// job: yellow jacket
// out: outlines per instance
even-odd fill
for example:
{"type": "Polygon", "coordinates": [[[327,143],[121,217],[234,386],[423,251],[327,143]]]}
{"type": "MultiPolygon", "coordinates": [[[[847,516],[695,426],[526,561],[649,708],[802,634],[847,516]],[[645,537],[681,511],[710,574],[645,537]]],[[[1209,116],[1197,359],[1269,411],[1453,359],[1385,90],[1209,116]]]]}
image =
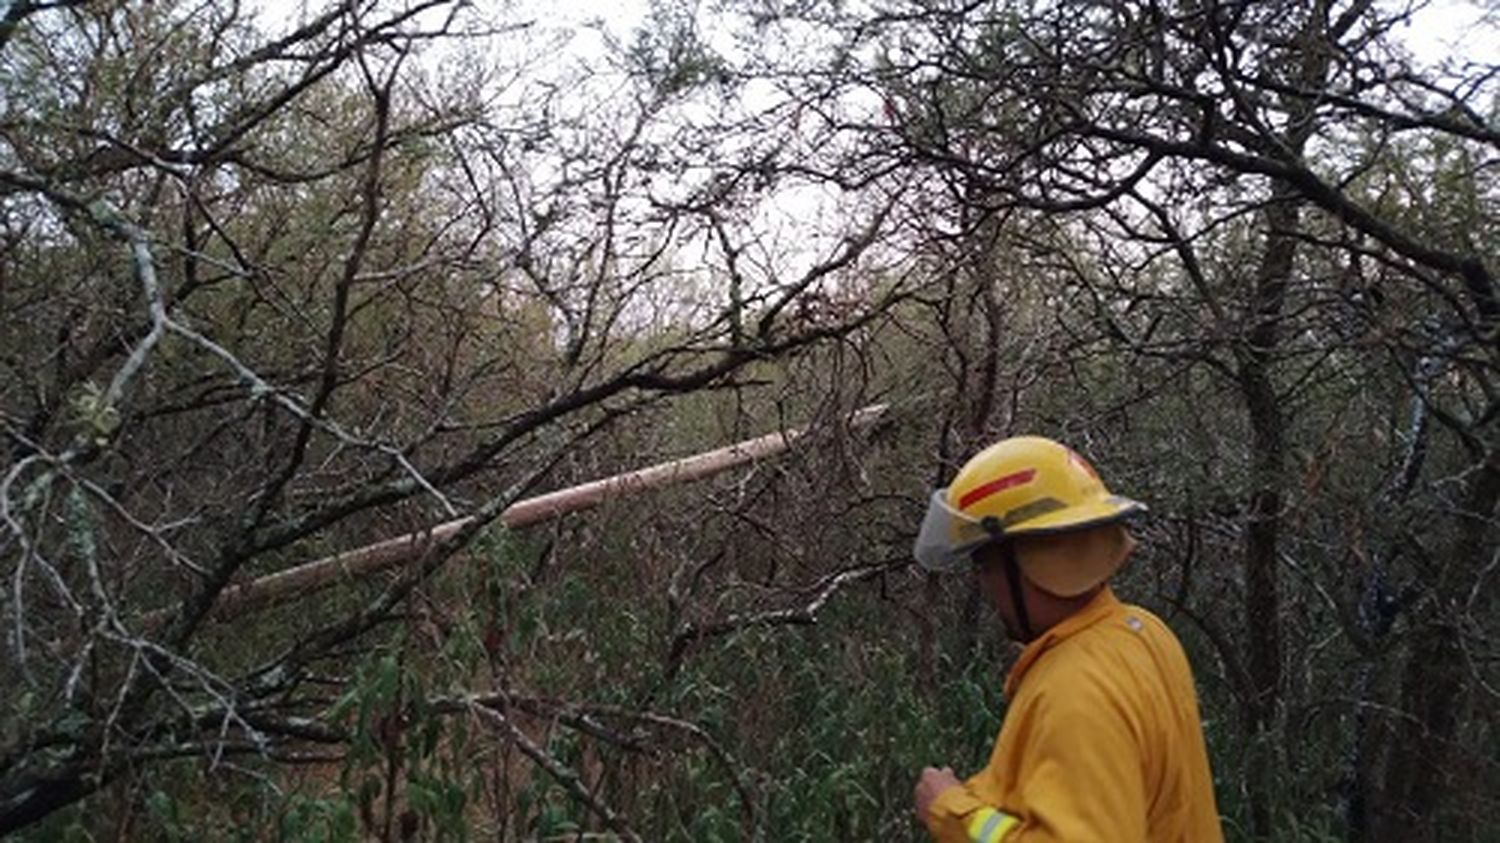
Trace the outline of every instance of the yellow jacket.
{"type": "Polygon", "coordinates": [[[1007,677],[1005,692],[1010,703],[989,765],[962,785],[939,794],[925,819],[934,839],[943,843],[1104,843],[1222,843],[1222,836],[1190,667],[1178,640],[1159,618],[1138,607],[1120,603],[1107,587],[1084,608],[1027,645],[1007,677]]]}

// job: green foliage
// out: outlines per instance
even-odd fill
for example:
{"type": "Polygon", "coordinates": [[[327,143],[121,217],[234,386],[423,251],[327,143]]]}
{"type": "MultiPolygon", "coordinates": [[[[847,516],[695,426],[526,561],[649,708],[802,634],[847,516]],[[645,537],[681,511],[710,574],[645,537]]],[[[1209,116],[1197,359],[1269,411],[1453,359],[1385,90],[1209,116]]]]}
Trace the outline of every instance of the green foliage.
{"type": "Polygon", "coordinates": [[[311,843],[315,841],[327,841],[331,843],[342,843],[361,839],[353,805],[346,795],[336,795],[331,798],[319,798],[293,794],[288,798],[277,825],[277,833],[280,839],[289,843],[311,843]]]}
{"type": "MultiPolygon", "coordinates": [[[[972,771],[987,758],[1003,713],[1000,690],[1004,677],[997,659],[944,664],[940,686],[924,690],[917,680],[913,651],[868,627],[869,612],[880,606],[857,601],[835,611],[809,633],[746,632],[701,655],[664,692],[669,709],[697,712],[697,719],[764,786],[757,797],[764,800],[766,840],[902,839],[918,828],[908,809],[916,771],[939,761],[972,771]]],[[[653,835],[664,840],[743,840],[744,822],[732,774],[703,753],[693,753],[649,795],[651,810],[644,812],[653,835]]]]}

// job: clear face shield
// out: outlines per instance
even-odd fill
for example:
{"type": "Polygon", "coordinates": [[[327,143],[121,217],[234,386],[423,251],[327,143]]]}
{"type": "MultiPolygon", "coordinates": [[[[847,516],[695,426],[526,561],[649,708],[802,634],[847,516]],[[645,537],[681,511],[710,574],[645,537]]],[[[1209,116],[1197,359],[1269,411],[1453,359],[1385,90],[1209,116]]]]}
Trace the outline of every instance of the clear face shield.
{"type": "Polygon", "coordinates": [[[914,544],[914,556],[923,569],[933,572],[949,572],[968,566],[973,551],[1001,537],[1002,533],[997,524],[992,530],[982,521],[950,507],[946,501],[947,489],[938,489],[931,496],[928,509],[914,544]]]}

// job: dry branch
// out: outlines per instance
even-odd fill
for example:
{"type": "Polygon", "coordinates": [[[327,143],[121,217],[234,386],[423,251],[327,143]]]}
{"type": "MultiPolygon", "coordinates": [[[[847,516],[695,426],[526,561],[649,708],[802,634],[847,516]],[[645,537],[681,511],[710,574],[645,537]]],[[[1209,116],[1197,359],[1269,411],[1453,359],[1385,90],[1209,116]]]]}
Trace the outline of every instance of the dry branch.
{"type": "Polygon", "coordinates": [[[673,730],[687,735],[702,745],[731,778],[740,801],[748,827],[748,841],[764,840],[764,819],[746,771],[727,750],[702,727],[690,721],[648,710],[639,710],[617,705],[565,701],[495,690],[461,697],[436,698],[427,702],[434,711],[457,714],[473,711],[476,707],[507,714],[514,710],[546,720],[558,722],[631,751],[650,751],[642,734],[623,735],[608,730],[597,718],[624,720],[635,724],[673,730]]]}
{"type": "Polygon", "coordinates": [[[668,662],[677,663],[692,644],[705,639],[731,634],[747,628],[789,625],[812,625],[817,623],[818,614],[833,595],[848,583],[864,580],[908,564],[908,559],[902,557],[897,560],[848,569],[829,576],[817,585],[813,598],[805,605],[761,612],[736,614],[700,624],[689,622],[680,628],[673,637],[668,662]]]}
{"type": "MultiPolygon", "coordinates": [[[[702,479],[783,452],[808,431],[804,427],[753,438],[729,446],[518,501],[503,512],[499,520],[509,529],[520,529],[595,507],[608,500],[702,479]]],[[[223,590],[216,603],[211,616],[220,621],[317,592],[338,583],[354,581],[419,559],[427,549],[456,535],[472,524],[472,518],[465,517],[412,533],[323,558],[223,590]]],[[[877,421],[887,409],[885,404],[875,404],[856,411],[847,418],[852,427],[865,427],[877,421]]]]}
{"type": "Polygon", "coordinates": [[[525,755],[544,770],[555,780],[566,788],[573,797],[588,807],[611,830],[627,841],[638,843],[641,839],[621,816],[607,805],[585,785],[579,774],[550,755],[498,710],[481,705],[473,705],[470,710],[505,734],[525,755]]]}

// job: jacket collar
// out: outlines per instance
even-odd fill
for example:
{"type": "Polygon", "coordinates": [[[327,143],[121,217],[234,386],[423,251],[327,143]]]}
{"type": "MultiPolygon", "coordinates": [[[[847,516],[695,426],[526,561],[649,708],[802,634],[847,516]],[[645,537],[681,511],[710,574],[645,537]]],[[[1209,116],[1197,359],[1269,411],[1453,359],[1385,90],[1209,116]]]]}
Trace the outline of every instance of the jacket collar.
{"type": "Polygon", "coordinates": [[[1012,698],[1024,675],[1034,663],[1038,661],[1045,652],[1069,638],[1120,611],[1123,605],[1115,596],[1109,586],[1105,585],[1096,596],[1075,613],[1052,627],[1026,645],[1007,676],[1004,691],[1007,698],[1012,698]]]}

